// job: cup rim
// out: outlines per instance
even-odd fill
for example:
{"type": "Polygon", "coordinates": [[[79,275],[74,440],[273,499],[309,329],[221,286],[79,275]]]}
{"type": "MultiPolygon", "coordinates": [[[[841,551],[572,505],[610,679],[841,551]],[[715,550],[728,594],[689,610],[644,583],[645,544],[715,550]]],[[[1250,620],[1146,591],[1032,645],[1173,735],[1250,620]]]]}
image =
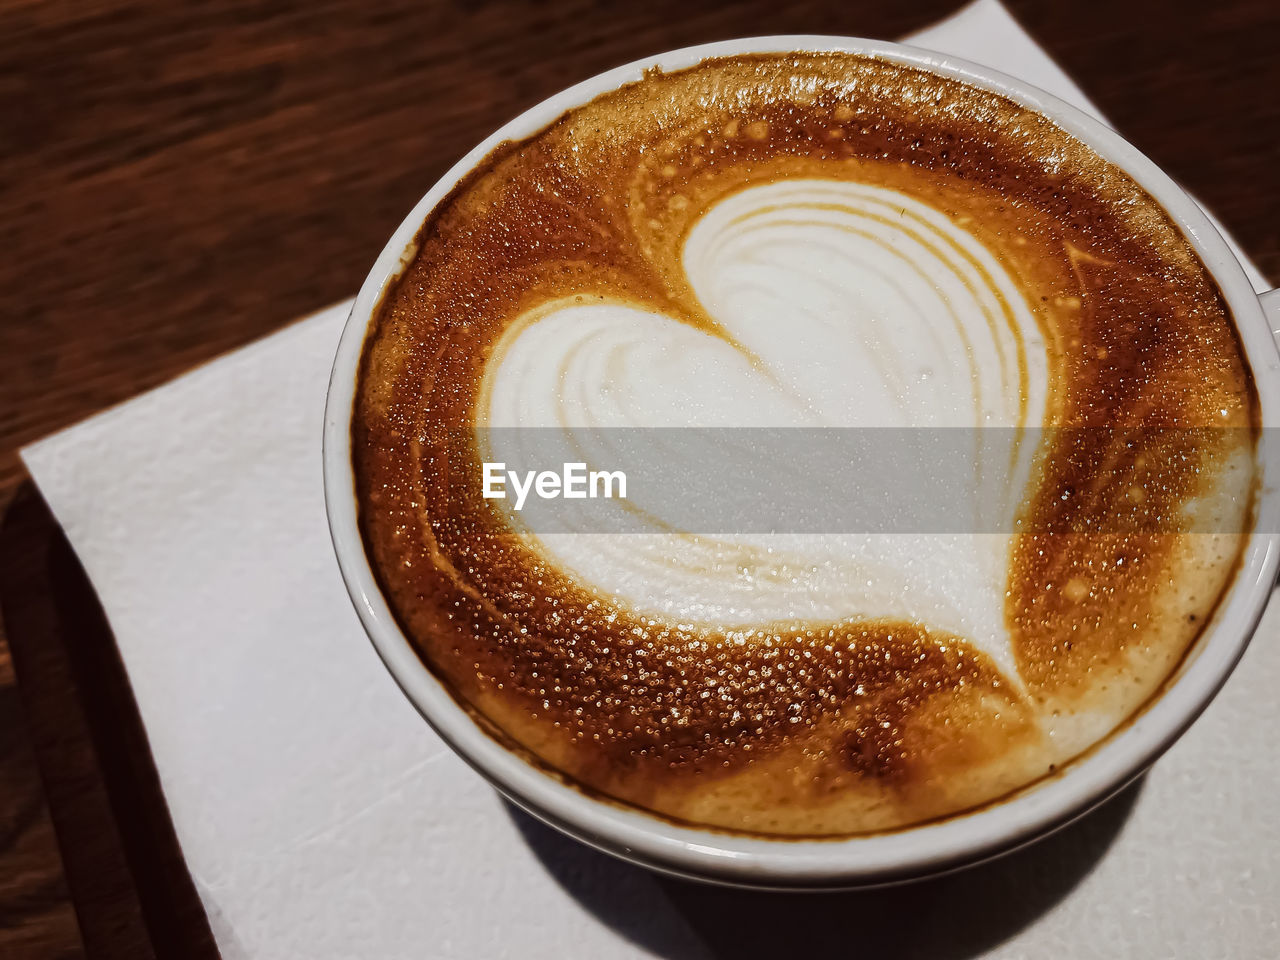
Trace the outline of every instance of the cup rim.
{"type": "Polygon", "coordinates": [[[1003,73],[963,59],[894,42],[821,35],[773,35],[696,45],[633,61],[565,89],[510,120],[463,157],[417,203],[386,243],[357,295],[337,349],[324,413],[323,462],[326,511],[342,578],[374,648],[405,695],[444,741],[507,797],[536,816],[594,847],[672,874],[748,886],[828,888],[890,883],[945,871],[997,855],[1052,831],[1107,799],[1141,773],[1185,731],[1222,686],[1253,636],[1280,564],[1275,505],[1265,457],[1258,512],[1234,580],[1179,671],[1141,712],[1050,779],[1034,782],[1012,796],[942,820],[883,833],[832,839],[774,839],[681,825],[588,795],[528,762],[482,730],[418,656],[399,627],[376,583],[358,528],[350,428],[358,368],[367,328],[387,286],[416,255],[415,236],[430,212],[467,172],[502,142],[530,136],[569,110],[641,76],[647,69],[680,70],[712,57],[751,53],[846,52],[913,66],[998,93],[1039,113],[1122,169],[1156,200],[1187,237],[1217,283],[1231,311],[1254,376],[1264,427],[1280,423],[1280,354],[1258,300],[1237,258],[1203,211],[1166,174],[1103,122],[1046,92],[1003,73]]]}

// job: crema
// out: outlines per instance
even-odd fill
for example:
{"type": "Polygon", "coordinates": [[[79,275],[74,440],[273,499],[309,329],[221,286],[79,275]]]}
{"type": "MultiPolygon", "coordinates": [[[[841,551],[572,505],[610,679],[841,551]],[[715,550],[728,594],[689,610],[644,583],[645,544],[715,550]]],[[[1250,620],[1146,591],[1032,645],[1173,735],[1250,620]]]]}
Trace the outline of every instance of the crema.
{"type": "MultiPolygon", "coordinates": [[[[655,73],[571,111],[537,135],[496,148],[427,217],[414,257],[385,295],[365,343],[352,428],[362,538],[383,592],[422,659],[486,730],[533,763],[598,796],[681,822],[771,836],[849,836],[956,814],[1029,786],[1099,743],[1152,699],[1195,641],[1235,573],[1254,506],[1259,415],[1249,367],[1223,299],[1189,242],[1136,182],[1045,118],[996,94],[912,68],[844,53],[715,58],[683,72],[655,73]],[[645,498],[643,461],[664,456],[662,443],[610,449],[611,431],[808,430],[968,430],[978,439],[955,460],[956,476],[974,487],[972,533],[702,531],[679,501],[645,498]],[[584,470],[625,472],[628,494],[589,503],[626,519],[611,532],[594,522],[540,530],[511,500],[483,496],[484,464],[523,465],[550,434],[584,470]]],[[[747,474],[762,451],[729,440],[718,454],[747,474]]],[[[833,504],[843,496],[838,474],[822,489],[833,504]]]]}

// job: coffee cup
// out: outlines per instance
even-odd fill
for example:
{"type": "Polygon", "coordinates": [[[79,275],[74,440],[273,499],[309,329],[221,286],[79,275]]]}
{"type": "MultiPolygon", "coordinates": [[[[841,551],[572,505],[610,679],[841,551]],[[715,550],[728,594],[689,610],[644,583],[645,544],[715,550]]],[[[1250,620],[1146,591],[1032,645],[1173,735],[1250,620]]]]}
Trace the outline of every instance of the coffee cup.
{"type": "Polygon", "coordinates": [[[775,888],[835,888],[899,882],[963,866],[1013,849],[1066,824],[1124,787],[1171,745],[1215,695],[1242,654],[1260,618],[1280,562],[1273,503],[1265,494],[1274,481],[1261,457],[1263,495],[1233,579],[1195,643],[1157,697],[1136,716],[1063,769],[999,801],[932,822],[840,839],[771,839],[664,820],[581,791],[509,749],[485,730],[426,666],[398,624],[366,556],[359,525],[350,428],[362,348],[385,291],[416,253],[419,229],[433,209],[500,144],[530,136],[571,110],[652,70],[677,71],[711,58],[758,53],[841,51],[917,68],[997,93],[1045,117],[1126,173],[1161,206],[1189,241],[1226,300],[1253,375],[1264,430],[1280,421],[1280,358],[1272,332],[1280,320],[1275,292],[1258,299],[1230,249],[1198,207],[1162,172],[1109,128],[1054,97],[984,67],[896,44],[839,38],[801,36],[760,38],[688,48],[621,67],[574,86],[522,114],[468,154],[429,191],[388,241],[357,297],[336,357],[325,420],[324,475],[330,528],[344,580],[372,644],[405,694],[448,745],[508,798],[542,820],[592,846],[659,871],[722,883],[775,888]]]}

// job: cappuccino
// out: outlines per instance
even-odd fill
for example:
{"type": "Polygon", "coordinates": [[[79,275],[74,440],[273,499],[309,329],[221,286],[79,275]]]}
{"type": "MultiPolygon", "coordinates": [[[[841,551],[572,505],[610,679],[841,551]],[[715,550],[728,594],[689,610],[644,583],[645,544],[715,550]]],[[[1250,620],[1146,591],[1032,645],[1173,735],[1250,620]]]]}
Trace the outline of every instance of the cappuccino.
{"type": "MultiPolygon", "coordinates": [[[[1150,702],[1196,640],[1235,574],[1254,507],[1259,411],[1249,367],[1224,300],[1188,240],[1134,180],[1042,116],[996,94],[918,69],[847,53],[734,56],[644,78],[569,112],[542,132],[495,149],[426,218],[414,257],[385,295],[365,342],[351,432],[361,531],[369,561],[402,628],[426,664],[485,730],[533,763],[594,795],[684,823],[762,835],[835,837],[891,829],[963,812],[1035,783],[1104,739],[1150,702]],[[881,533],[702,529],[670,498],[648,499],[636,472],[600,446],[610,430],[970,429],[955,475],[983,495],[971,531],[881,533]],[[627,523],[546,529],[528,520],[530,437],[562,436],[555,472],[537,473],[537,493],[590,490],[593,477],[631,477],[624,493],[599,499],[627,523]],[[1208,516],[1212,532],[1186,532],[1187,518],[1208,516]]],[[[760,450],[739,443],[735,461],[747,473],[760,450]]],[[[838,473],[825,482],[833,504],[842,496],[838,473]]]]}

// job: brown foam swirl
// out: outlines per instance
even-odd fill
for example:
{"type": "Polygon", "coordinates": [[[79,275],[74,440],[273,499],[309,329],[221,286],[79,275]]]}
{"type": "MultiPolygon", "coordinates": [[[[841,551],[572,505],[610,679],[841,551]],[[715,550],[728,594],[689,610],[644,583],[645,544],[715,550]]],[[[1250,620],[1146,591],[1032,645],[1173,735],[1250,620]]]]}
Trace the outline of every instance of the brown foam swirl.
{"type": "MultiPolygon", "coordinates": [[[[1142,705],[1192,643],[1228,583],[1242,545],[1238,535],[1098,534],[1115,515],[1165,517],[1207,499],[1243,523],[1249,512],[1257,409],[1248,368],[1221,297],[1185,239],[1134,182],[1044,119],[997,96],[909,68],[843,54],[729,58],[646,80],[595,100],[525,141],[500,147],[434,210],[420,233],[420,252],[385,299],[366,344],[352,429],[364,543],[390,604],[426,662],[492,733],[578,784],[664,815],[714,826],[767,833],[831,835],[894,827],[964,809],[1021,786],[1085,749],[1142,705]],[[781,617],[722,624],[641,609],[564,567],[479,494],[481,452],[470,438],[487,402],[486,380],[514,332],[558,303],[611,303],[665,318],[756,357],[686,270],[685,241],[720,203],[763,185],[832,180],[898,192],[977,239],[1021,297],[991,316],[1024,311],[1037,329],[1048,364],[1043,396],[1032,406],[1024,336],[992,346],[1011,385],[997,400],[1056,424],[1236,427],[1193,442],[1073,432],[1049,442],[1019,508],[1038,528],[1080,532],[1014,536],[1008,550],[1002,615],[1014,666],[1002,670],[974,638],[913,617],[781,617]]],[[[715,563],[764,575],[757,558],[722,544],[715,563]]]]}

